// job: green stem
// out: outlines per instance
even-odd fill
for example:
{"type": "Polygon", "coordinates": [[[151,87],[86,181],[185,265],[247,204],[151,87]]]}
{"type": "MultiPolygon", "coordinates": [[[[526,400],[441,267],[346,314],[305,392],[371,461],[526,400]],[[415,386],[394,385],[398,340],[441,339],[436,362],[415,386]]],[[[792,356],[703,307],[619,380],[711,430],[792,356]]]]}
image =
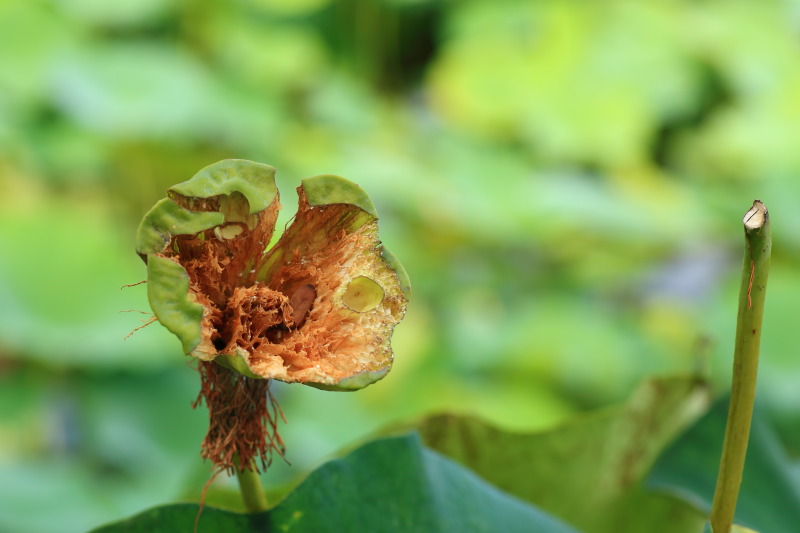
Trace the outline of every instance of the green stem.
{"type": "Polygon", "coordinates": [[[261,482],[260,477],[256,470],[248,468],[239,469],[238,459],[236,460],[237,468],[237,477],[245,508],[248,512],[253,513],[263,512],[267,510],[267,500],[261,482]]]}
{"type": "Polygon", "coordinates": [[[743,219],[745,234],[745,252],[740,291],[734,356],[732,386],[725,436],[710,521],[713,533],[730,533],[743,472],[754,403],[764,303],[770,261],[771,239],[769,216],[764,204],[756,200],[743,219]]]}

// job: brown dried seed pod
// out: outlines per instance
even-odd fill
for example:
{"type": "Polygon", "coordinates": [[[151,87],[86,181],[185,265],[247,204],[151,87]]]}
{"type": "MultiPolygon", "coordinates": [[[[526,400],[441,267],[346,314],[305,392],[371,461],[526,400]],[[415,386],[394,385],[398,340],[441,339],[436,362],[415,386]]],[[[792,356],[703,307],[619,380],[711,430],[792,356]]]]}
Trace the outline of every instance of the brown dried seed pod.
{"type": "Polygon", "coordinates": [[[203,361],[219,363],[224,369],[202,363],[203,395],[213,416],[203,454],[228,469],[231,448],[243,458],[260,454],[241,451],[261,431],[225,418],[240,408],[242,417],[274,428],[275,421],[264,406],[254,418],[248,405],[236,406],[236,402],[248,402],[253,389],[265,396],[269,386],[250,384],[254,378],[283,380],[334,390],[356,390],[384,377],[392,365],[391,333],[405,312],[410,287],[404,269],[378,240],[377,215],[369,197],[356,185],[338,176],[319,176],[304,180],[298,189],[299,207],[295,218],[275,245],[268,250],[280,206],[272,167],[242,160],[225,160],[201,170],[195,177],[170,189],[169,198],[161,201],[144,217],[137,236],[137,251],[148,264],[148,296],[157,319],[180,338],[186,353],[203,361]],[[246,377],[237,378],[226,369],[237,371],[246,377]],[[237,390],[222,393],[226,385],[237,390]]]}

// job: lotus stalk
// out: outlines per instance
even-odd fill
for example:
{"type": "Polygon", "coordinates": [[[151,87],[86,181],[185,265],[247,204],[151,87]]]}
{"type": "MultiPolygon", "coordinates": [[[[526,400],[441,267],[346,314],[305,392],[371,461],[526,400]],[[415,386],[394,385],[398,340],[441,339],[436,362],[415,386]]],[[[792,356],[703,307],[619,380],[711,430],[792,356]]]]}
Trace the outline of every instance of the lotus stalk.
{"type": "Polygon", "coordinates": [[[768,209],[757,199],[744,216],[745,249],[740,290],[733,367],[732,387],[725,436],[710,521],[712,533],[730,533],[733,525],[735,510],[743,473],[752,417],[755,396],[763,314],[771,251],[771,235],[768,209]]]}

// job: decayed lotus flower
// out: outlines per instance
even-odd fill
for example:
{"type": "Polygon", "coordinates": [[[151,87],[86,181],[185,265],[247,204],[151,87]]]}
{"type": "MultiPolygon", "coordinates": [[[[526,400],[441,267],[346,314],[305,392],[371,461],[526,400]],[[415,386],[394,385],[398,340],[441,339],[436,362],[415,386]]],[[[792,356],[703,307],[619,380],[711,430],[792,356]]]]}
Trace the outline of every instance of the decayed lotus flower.
{"type": "Polygon", "coordinates": [[[272,166],[241,160],[223,160],[200,171],[191,180],[177,185],[143,217],[137,236],[137,251],[147,264],[149,301],[157,320],[180,339],[185,353],[200,360],[202,383],[200,396],[210,408],[210,428],[203,445],[203,454],[221,468],[232,470],[235,464],[252,465],[257,457],[265,468],[273,451],[283,454],[283,445],[275,429],[277,411],[269,393],[270,379],[334,390],[356,390],[384,377],[392,365],[391,333],[405,313],[409,287],[406,271],[378,241],[377,214],[370,198],[356,185],[340,177],[328,175],[304,179],[298,189],[299,207],[294,220],[274,246],[268,249],[280,205],[272,166]]]}

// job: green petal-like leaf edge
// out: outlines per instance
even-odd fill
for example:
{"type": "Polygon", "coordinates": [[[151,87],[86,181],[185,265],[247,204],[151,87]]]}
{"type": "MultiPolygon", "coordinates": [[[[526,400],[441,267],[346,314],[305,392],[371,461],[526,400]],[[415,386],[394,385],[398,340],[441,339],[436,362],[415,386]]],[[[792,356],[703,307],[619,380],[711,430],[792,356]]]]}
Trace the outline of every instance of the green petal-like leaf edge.
{"type": "Polygon", "coordinates": [[[137,252],[141,255],[152,254],[162,252],[174,235],[187,235],[195,234],[223,223],[224,217],[220,212],[196,212],[183,208],[171,199],[165,198],[156,203],[152,209],[144,216],[137,231],[136,246],[137,252]]]}
{"type": "Polygon", "coordinates": [[[178,337],[182,344],[184,353],[188,354],[198,346],[201,340],[201,322],[203,315],[203,306],[195,302],[189,291],[189,276],[183,267],[175,261],[156,255],[149,255],[147,264],[148,280],[148,297],[151,308],[161,324],[178,337]]]}
{"type": "Polygon", "coordinates": [[[379,370],[363,372],[343,379],[334,385],[330,385],[310,382],[306,384],[312,387],[322,390],[342,392],[348,392],[361,389],[378,381],[386,376],[390,370],[391,365],[379,370]]]}
{"type": "Polygon", "coordinates": [[[170,194],[176,194],[189,198],[207,198],[239,192],[248,200],[250,214],[257,213],[267,208],[276,197],[278,193],[275,181],[275,168],[268,165],[247,160],[233,159],[228,159],[217,162],[202,169],[189,180],[178,184],[169,189],[170,194]]]}
{"type": "Polygon", "coordinates": [[[410,279],[405,269],[395,255],[384,246],[382,248],[382,257],[386,265],[396,273],[402,291],[406,298],[410,298],[411,294],[411,286],[410,279]]]}
{"type": "Polygon", "coordinates": [[[348,204],[357,206],[377,219],[378,215],[374,205],[368,194],[356,184],[342,177],[334,175],[320,175],[301,180],[301,184],[307,196],[310,206],[318,206],[334,204],[348,204]]]}

